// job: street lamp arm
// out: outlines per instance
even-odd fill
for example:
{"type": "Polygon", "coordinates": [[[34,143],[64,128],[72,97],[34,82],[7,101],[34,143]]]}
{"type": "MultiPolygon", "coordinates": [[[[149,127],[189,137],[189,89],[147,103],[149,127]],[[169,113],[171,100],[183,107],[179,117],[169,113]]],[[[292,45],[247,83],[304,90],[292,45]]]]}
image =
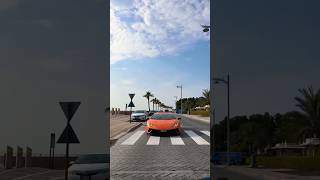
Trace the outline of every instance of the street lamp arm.
{"type": "Polygon", "coordinates": [[[212,80],[219,82],[222,82],[227,84],[228,82],[228,81],[222,78],[213,78],[212,80]]]}

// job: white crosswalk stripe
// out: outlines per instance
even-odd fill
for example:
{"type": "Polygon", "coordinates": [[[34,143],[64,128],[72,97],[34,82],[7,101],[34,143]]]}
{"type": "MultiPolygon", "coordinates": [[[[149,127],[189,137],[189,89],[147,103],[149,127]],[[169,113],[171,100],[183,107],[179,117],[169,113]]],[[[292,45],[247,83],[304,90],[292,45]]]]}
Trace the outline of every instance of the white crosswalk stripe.
{"type": "Polygon", "coordinates": [[[174,137],[170,137],[171,141],[171,144],[174,145],[185,145],[185,144],[180,136],[176,136],[174,137]]]}
{"type": "MultiPolygon", "coordinates": [[[[121,145],[133,145],[142,137],[145,132],[141,130],[139,130],[134,133],[121,143],[121,145]]],[[[209,145],[209,142],[208,142],[198,134],[191,130],[186,130],[184,131],[196,144],[201,145],[209,145]]],[[[148,136],[148,140],[146,144],[147,145],[160,145],[160,139],[162,138],[166,138],[168,137],[152,136],[148,136]]],[[[179,136],[170,136],[171,145],[186,145],[183,139],[179,136]]],[[[210,131],[206,131],[203,130],[197,133],[202,133],[210,137],[210,131]]]]}
{"type": "Polygon", "coordinates": [[[148,141],[147,144],[148,145],[159,145],[160,141],[160,137],[158,136],[150,136],[148,141]]]}
{"type": "Polygon", "coordinates": [[[201,131],[202,133],[210,137],[210,131],[201,131]]]}
{"type": "Polygon", "coordinates": [[[120,144],[123,145],[134,145],[137,140],[146,132],[143,131],[138,131],[136,132],[122,143],[120,144]]]}
{"type": "Polygon", "coordinates": [[[204,139],[203,138],[192,131],[188,130],[184,131],[199,145],[209,145],[209,143],[204,139]]]}

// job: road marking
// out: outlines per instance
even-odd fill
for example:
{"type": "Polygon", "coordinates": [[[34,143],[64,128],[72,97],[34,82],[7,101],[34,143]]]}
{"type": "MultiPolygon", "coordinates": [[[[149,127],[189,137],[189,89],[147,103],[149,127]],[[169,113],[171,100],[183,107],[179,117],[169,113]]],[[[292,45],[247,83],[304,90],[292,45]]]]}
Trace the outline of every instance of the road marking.
{"type": "Polygon", "coordinates": [[[192,131],[188,130],[184,131],[199,145],[209,145],[209,143],[204,139],[192,131]]]}
{"type": "Polygon", "coordinates": [[[210,131],[200,131],[203,133],[210,137],[210,131]]]}
{"type": "Polygon", "coordinates": [[[147,144],[148,145],[159,145],[160,141],[160,137],[156,136],[150,136],[148,141],[147,144]]]}
{"type": "Polygon", "coordinates": [[[177,137],[170,137],[171,141],[171,144],[174,145],[185,145],[181,137],[179,136],[175,136],[177,137]]]}
{"type": "Polygon", "coordinates": [[[146,132],[142,131],[138,131],[136,132],[131,136],[123,142],[122,141],[121,145],[131,145],[135,144],[135,142],[146,132]]]}
{"type": "Polygon", "coordinates": [[[24,176],[13,179],[11,180],[19,180],[34,176],[48,173],[49,171],[50,173],[49,169],[48,171],[37,173],[35,173],[24,176]]]}

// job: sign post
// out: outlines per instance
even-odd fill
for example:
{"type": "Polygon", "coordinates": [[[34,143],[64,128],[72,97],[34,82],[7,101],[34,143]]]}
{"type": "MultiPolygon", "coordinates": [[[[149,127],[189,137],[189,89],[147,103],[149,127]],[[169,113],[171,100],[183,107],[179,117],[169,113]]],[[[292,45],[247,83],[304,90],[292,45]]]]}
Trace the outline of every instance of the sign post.
{"type": "Polygon", "coordinates": [[[74,131],[71,126],[70,122],[73,116],[77,110],[81,103],[82,102],[59,102],[60,106],[64,113],[66,118],[67,118],[67,125],[63,132],[60,136],[57,142],[58,143],[62,143],[66,144],[66,152],[65,171],[65,180],[68,180],[68,176],[69,158],[69,144],[72,143],[80,143],[80,142],[74,131]]]}
{"type": "Polygon", "coordinates": [[[27,146],[26,149],[25,161],[25,165],[26,169],[27,167],[31,167],[31,163],[32,153],[32,149],[27,146]]]}
{"type": "Polygon", "coordinates": [[[5,161],[5,168],[7,169],[11,169],[13,166],[13,161],[12,163],[13,155],[13,148],[9,146],[7,146],[6,156],[5,161]]]}
{"type": "Polygon", "coordinates": [[[130,99],[130,103],[129,103],[128,107],[130,107],[130,120],[129,120],[131,124],[131,117],[132,111],[132,107],[136,107],[135,106],[132,101],[132,100],[135,95],[136,94],[129,94],[130,99]]]}
{"type": "Polygon", "coordinates": [[[16,153],[16,168],[21,168],[22,166],[22,160],[23,152],[23,148],[22,148],[19,146],[17,146],[16,153]]]}
{"type": "Polygon", "coordinates": [[[55,133],[51,133],[50,142],[50,150],[49,154],[50,152],[49,159],[49,168],[53,169],[54,167],[54,157],[55,141],[55,133]]]}

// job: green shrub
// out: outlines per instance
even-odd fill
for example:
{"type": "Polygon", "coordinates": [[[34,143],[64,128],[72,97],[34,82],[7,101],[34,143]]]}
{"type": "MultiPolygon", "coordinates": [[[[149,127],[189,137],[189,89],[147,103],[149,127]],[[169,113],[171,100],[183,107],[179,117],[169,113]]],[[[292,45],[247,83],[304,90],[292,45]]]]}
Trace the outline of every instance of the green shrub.
{"type": "Polygon", "coordinates": [[[202,111],[199,110],[197,111],[191,111],[190,114],[193,115],[199,115],[203,117],[207,117],[210,116],[210,112],[208,111],[200,110],[202,111]]]}
{"type": "Polygon", "coordinates": [[[257,164],[260,165],[261,165],[267,168],[284,168],[300,170],[311,171],[320,171],[320,156],[316,157],[296,156],[289,156],[285,157],[258,157],[257,160],[257,164]]]}

